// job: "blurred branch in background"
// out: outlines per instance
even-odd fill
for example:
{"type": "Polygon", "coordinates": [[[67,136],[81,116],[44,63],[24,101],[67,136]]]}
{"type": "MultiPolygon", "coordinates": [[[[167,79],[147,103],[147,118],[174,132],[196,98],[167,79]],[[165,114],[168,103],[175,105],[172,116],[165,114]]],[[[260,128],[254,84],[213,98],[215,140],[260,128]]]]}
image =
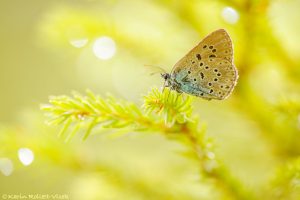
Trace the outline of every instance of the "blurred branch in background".
{"type": "Polygon", "coordinates": [[[274,178],[271,183],[271,189],[272,193],[271,194],[270,199],[284,199],[295,200],[300,198],[300,158],[299,158],[288,161],[285,165],[278,168],[276,176],[274,178]]]}
{"type": "MultiPolygon", "coordinates": [[[[173,193],[174,188],[165,186],[163,191],[157,186],[163,182],[156,175],[156,180],[149,180],[142,174],[132,174],[125,170],[121,170],[116,166],[100,161],[86,155],[82,157],[82,152],[78,151],[76,144],[67,144],[49,136],[54,134],[53,131],[42,129],[46,132],[33,137],[28,132],[29,130],[4,127],[0,127],[0,136],[1,153],[7,156],[9,158],[0,158],[0,172],[7,176],[11,174],[13,170],[22,171],[22,164],[13,165],[12,163],[18,163],[16,156],[12,152],[17,152],[20,147],[30,147],[35,156],[50,166],[58,166],[66,170],[70,170],[78,175],[86,173],[91,173],[95,179],[100,179],[107,185],[102,185],[100,196],[100,198],[108,197],[123,198],[127,198],[129,199],[135,197],[144,199],[150,196],[154,199],[165,199],[171,197],[175,199],[191,199],[194,197],[187,192],[178,191],[175,197],[173,193]],[[110,190],[102,189],[109,186],[110,190]],[[114,195],[109,191],[114,189],[114,195]],[[119,193],[115,191],[121,191],[119,193]]],[[[72,198],[79,199],[86,198],[86,196],[82,194],[72,198]]],[[[23,158],[28,160],[28,155],[23,158]]],[[[44,168],[45,172],[49,169],[48,168],[44,168]]],[[[76,191],[79,188],[75,188],[76,191]]],[[[94,192],[91,189],[90,192],[94,192]]],[[[97,188],[98,193],[99,188],[97,188]]]]}

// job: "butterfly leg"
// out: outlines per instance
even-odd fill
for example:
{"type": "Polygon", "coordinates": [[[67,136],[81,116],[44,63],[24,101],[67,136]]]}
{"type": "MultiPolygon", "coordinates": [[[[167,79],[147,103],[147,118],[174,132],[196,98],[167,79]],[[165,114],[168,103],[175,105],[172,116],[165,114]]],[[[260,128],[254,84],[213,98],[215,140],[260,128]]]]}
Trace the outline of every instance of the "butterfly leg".
{"type": "Polygon", "coordinates": [[[182,95],[182,101],[183,101],[187,100],[185,99],[185,95],[183,95],[183,93],[180,93],[180,95],[182,95]]]}
{"type": "Polygon", "coordinates": [[[178,97],[182,95],[180,94],[176,96],[175,103],[177,103],[178,97]]]}
{"type": "Polygon", "coordinates": [[[171,91],[170,90],[169,88],[167,97],[167,101],[168,103],[168,99],[171,91]]]}
{"type": "Polygon", "coordinates": [[[185,96],[180,96],[184,93],[176,91],[179,93],[176,97],[175,103],[176,102],[177,103],[178,98],[181,97],[182,97],[182,98],[184,101],[183,97],[185,96]]]}
{"type": "Polygon", "coordinates": [[[163,85],[162,90],[161,92],[164,93],[165,88],[168,87],[168,83],[167,80],[166,80],[163,85]]]}

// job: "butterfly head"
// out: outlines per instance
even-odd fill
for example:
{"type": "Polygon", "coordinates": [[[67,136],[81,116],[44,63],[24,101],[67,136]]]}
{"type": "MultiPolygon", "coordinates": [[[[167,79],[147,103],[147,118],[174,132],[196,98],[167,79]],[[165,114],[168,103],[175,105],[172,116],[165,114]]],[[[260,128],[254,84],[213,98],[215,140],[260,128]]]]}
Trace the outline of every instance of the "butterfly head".
{"type": "Polygon", "coordinates": [[[164,80],[167,81],[170,79],[170,74],[168,73],[162,73],[161,75],[164,80]]]}
{"type": "Polygon", "coordinates": [[[164,87],[169,87],[171,84],[171,77],[169,73],[161,73],[161,76],[164,80],[164,87]]]}

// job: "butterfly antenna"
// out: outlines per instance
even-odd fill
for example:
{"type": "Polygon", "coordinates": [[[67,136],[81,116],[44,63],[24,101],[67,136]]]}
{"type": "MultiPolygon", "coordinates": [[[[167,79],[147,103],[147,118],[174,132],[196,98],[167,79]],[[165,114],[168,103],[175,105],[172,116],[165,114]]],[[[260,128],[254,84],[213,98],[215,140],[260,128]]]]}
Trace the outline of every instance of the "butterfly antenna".
{"type": "Polygon", "coordinates": [[[150,73],[150,75],[153,75],[159,73],[166,73],[166,71],[161,67],[153,65],[149,65],[145,64],[144,66],[150,68],[151,67],[153,72],[150,73]]]}

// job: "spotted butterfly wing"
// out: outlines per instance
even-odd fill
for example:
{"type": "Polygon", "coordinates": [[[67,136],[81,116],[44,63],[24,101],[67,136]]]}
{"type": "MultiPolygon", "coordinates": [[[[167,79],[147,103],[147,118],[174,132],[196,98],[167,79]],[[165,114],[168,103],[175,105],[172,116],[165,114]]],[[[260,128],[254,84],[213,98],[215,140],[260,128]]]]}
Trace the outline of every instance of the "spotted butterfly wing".
{"type": "Polygon", "coordinates": [[[207,99],[224,99],[229,96],[236,84],[238,74],[233,62],[233,49],[230,37],[224,29],[219,29],[210,34],[206,37],[184,57],[176,63],[171,73],[171,79],[181,86],[178,88],[179,92],[184,92],[207,99]]]}

